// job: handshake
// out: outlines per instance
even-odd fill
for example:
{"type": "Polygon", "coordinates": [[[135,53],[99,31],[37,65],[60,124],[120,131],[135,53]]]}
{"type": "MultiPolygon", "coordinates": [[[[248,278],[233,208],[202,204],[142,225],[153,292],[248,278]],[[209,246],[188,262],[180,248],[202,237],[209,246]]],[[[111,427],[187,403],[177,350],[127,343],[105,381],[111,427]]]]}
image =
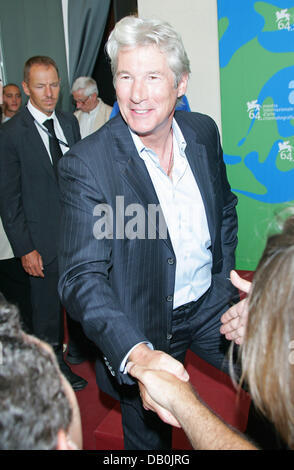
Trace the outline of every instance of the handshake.
{"type": "MultiPolygon", "coordinates": [[[[145,345],[141,343],[135,351],[135,356],[131,355],[126,369],[129,374],[138,380],[141,397],[144,409],[155,411],[164,423],[183,428],[190,440],[194,448],[203,449],[213,448],[218,449],[222,446],[227,449],[236,448],[241,449],[254,448],[249,442],[229,428],[216,417],[201,401],[189,381],[189,374],[181,363],[162,351],[152,351],[145,345]],[[215,430],[218,430],[218,438],[215,440],[215,430]],[[201,422],[205,430],[201,430],[201,422]]],[[[244,337],[248,313],[247,304],[247,299],[244,299],[230,308],[221,318],[222,325],[220,331],[230,340],[234,340],[236,344],[241,344],[244,337]]],[[[231,271],[231,280],[235,287],[248,293],[251,283],[239,277],[236,271],[231,271]]]]}

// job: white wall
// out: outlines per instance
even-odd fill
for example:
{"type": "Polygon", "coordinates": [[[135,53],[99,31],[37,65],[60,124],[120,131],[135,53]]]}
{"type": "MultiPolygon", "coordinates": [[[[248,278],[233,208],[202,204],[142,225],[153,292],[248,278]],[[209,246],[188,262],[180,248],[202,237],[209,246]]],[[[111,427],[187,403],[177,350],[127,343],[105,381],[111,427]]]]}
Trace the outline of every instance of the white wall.
{"type": "Polygon", "coordinates": [[[160,18],[169,22],[181,35],[190,61],[191,69],[191,74],[187,94],[191,110],[201,112],[210,115],[217,123],[221,132],[220,84],[219,75],[218,35],[217,24],[217,0],[138,0],[138,11],[140,17],[153,17],[160,18]]]}

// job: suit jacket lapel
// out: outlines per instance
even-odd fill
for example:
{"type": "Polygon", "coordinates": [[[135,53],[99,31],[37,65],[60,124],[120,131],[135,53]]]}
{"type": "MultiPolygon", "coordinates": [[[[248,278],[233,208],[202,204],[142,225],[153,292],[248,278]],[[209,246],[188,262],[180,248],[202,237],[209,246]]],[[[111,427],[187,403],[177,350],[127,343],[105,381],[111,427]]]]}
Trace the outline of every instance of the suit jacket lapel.
{"type": "Polygon", "coordinates": [[[75,143],[74,138],[72,126],[70,122],[65,118],[63,114],[57,111],[56,110],[56,115],[62,129],[67,142],[70,148],[74,143],[75,143]]]}
{"type": "MultiPolygon", "coordinates": [[[[150,176],[144,162],[139,156],[127,126],[119,115],[115,120],[112,130],[115,143],[114,153],[120,173],[123,178],[136,194],[139,203],[143,206],[147,216],[148,223],[153,223],[148,216],[148,205],[154,205],[159,206],[159,201],[150,176]]],[[[158,233],[160,238],[166,243],[170,250],[173,250],[168,231],[161,228],[158,222],[158,218],[156,218],[156,230],[158,233]]]]}
{"type": "Polygon", "coordinates": [[[34,118],[26,108],[24,108],[23,113],[23,124],[27,131],[27,140],[29,144],[28,146],[30,149],[30,158],[37,164],[41,163],[44,168],[50,177],[56,182],[56,177],[48,153],[39,133],[34,122],[34,118]]]}

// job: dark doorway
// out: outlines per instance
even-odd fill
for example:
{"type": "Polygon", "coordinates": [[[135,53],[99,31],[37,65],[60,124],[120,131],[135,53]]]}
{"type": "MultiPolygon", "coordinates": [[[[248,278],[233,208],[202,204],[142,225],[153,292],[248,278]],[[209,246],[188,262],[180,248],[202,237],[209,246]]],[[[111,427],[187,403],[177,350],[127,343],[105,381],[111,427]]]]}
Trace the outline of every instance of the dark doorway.
{"type": "Polygon", "coordinates": [[[98,86],[99,94],[104,102],[112,106],[116,99],[115,92],[113,85],[113,80],[109,60],[105,51],[105,45],[110,33],[114,27],[115,23],[125,16],[137,14],[137,0],[112,0],[111,3],[107,20],[104,34],[93,71],[92,76],[96,81],[98,86]]]}

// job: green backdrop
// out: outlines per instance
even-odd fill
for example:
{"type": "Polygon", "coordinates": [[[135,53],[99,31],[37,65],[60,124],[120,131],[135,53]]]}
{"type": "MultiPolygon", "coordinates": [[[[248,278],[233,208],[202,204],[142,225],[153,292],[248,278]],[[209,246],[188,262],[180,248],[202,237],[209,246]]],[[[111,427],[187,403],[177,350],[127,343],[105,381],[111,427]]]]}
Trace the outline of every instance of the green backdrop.
{"type": "Polygon", "coordinates": [[[223,149],[230,183],[239,200],[237,209],[239,220],[239,241],[237,251],[237,269],[254,270],[263,250],[266,239],[276,214],[289,205],[293,205],[294,197],[294,1],[279,0],[263,2],[251,0],[218,0],[219,36],[223,149]]]}

